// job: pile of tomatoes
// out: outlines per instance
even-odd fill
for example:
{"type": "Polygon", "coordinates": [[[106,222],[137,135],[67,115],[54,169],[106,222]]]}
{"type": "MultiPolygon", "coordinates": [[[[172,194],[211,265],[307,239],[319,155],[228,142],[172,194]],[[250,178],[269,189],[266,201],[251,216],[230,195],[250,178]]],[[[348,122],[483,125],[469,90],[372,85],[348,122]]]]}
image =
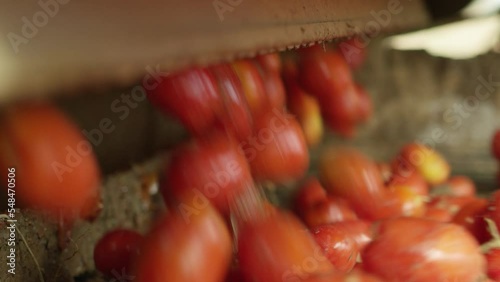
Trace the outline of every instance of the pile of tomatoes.
{"type": "MultiPolygon", "coordinates": [[[[500,222],[500,193],[494,193],[490,199],[477,197],[475,184],[466,176],[450,176],[450,165],[436,150],[417,143],[407,144],[390,162],[377,162],[354,148],[327,148],[321,155],[318,176],[305,178],[310,164],[308,148],[320,144],[325,126],[345,139],[354,136],[357,125],[368,120],[372,113],[372,103],[368,94],[353,79],[352,70],[361,64],[366,52],[360,47],[348,56],[337,48],[315,46],[282,56],[270,54],[207,67],[185,69],[162,78],[158,86],[148,92],[149,100],[162,111],[182,123],[191,134],[190,139],[173,150],[162,171],[160,191],[167,210],[144,236],[132,230],[116,229],[104,235],[94,248],[94,261],[97,268],[105,277],[148,282],[163,281],[249,282],[300,281],[318,282],[355,281],[451,281],[467,282],[500,281],[500,235],[496,227],[500,222]],[[293,210],[285,210],[269,202],[261,191],[266,183],[286,184],[299,182],[299,186],[293,202],[293,210]]],[[[70,224],[80,218],[90,219],[98,214],[100,174],[91,148],[73,123],[54,107],[46,104],[31,104],[12,108],[0,118],[0,168],[16,165],[19,175],[17,195],[21,206],[39,210],[70,224]]]]}

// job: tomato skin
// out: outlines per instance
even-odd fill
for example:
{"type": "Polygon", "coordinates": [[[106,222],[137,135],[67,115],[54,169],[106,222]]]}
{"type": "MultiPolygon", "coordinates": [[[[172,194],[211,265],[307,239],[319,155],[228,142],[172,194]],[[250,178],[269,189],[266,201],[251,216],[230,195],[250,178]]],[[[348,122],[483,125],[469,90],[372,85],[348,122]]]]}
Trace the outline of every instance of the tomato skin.
{"type": "Polygon", "coordinates": [[[219,209],[222,213],[228,213],[228,200],[244,190],[252,181],[249,167],[245,158],[238,150],[234,141],[228,136],[216,132],[203,139],[194,139],[190,142],[179,147],[175,150],[166,169],[166,179],[161,184],[161,192],[166,203],[172,203],[172,197],[179,198],[185,194],[203,196],[209,199],[215,207],[219,209]]]}
{"type": "Polygon", "coordinates": [[[354,37],[339,43],[338,48],[345,59],[345,60],[349,65],[352,69],[359,69],[362,65],[366,59],[366,50],[358,38],[354,37]]]}
{"type": "Polygon", "coordinates": [[[239,231],[238,246],[238,257],[241,269],[249,281],[275,282],[288,281],[300,281],[300,279],[308,279],[317,275],[326,274],[333,272],[333,267],[330,263],[314,240],[312,236],[296,217],[286,212],[279,211],[269,216],[257,218],[241,226],[239,231]]]}
{"type": "Polygon", "coordinates": [[[238,60],[230,64],[231,65],[239,79],[241,83],[247,104],[253,116],[261,115],[264,111],[268,109],[268,104],[265,87],[259,71],[253,61],[249,60],[238,60]]]}
{"type": "Polygon", "coordinates": [[[309,154],[304,136],[299,124],[293,116],[284,113],[277,110],[274,110],[262,116],[256,121],[254,135],[241,143],[240,147],[245,154],[250,165],[255,180],[260,181],[270,181],[282,183],[302,177],[305,173],[309,165],[309,154]]]}
{"type": "MultiPolygon", "coordinates": [[[[30,103],[15,105],[6,110],[0,118],[0,169],[7,172],[9,167],[14,167],[16,176],[16,199],[19,203],[19,207],[34,209],[45,213],[54,219],[60,219],[68,223],[79,218],[85,219],[94,218],[99,210],[101,176],[97,160],[92,150],[92,146],[84,137],[77,126],[61,111],[52,105],[43,103],[30,103]]],[[[3,173],[0,177],[7,184],[7,173],[3,173]]],[[[6,190],[8,185],[2,185],[6,190]]]]}
{"type": "MultiPolygon", "coordinates": [[[[158,282],[162,281],[177,282],[194,282],[199,281],[216,282],[223,281],[230,263],[232,250],[230,234],[222,218],[213,207],[208,204],[198,209],[196,212],[187,217],[176,212],[171,213],[158,220],[152,230],[147,234],[141,247],[141,253],[136,262],[135,275],[138,282],[158,282]]],[[[189,199],[184,199],[189,203],[189,199]]]]}
{"type": "Polygon", "coordinates": [[[492,249],[485,254],[485,257],[487,261],[487,274],[489,278],[494,280],[495,281],[500,281],[500,249],[496,248],[492,249]]]}
{"type": "Polygon", "coordinates": [[[426,182],[424,178],[415,170],[407,172],[394,172],[388,182],[387,186],[405,186],[409,188],[413,191],[418,195],[423,196],[429,196],[429,186],[426,182]]]}
{"type": "Polygon", "coordinates": [[[269,53],[267,54],[259,55],[256,57],[256,61],[268,72],[280,73],[282,68],[281,59],[279,53],[269,53]]]}
{"type": "Polygon", "coordinates": [[[417,282],[440,281],[479,281],[480,278],[484,278],[485,268],[485,261],[478,244],[472,236],[460,226],[453,224],[442,223],[430,220],[411,218],[401,218],[382,221],[378,227],[378,231],[373,240],[362,253],[363,266],[366,271],[378,275],[385,281],[413,281],[417,282]]]}
{"type": "Polygon", "coordinates": [[[498,160],[500,160],[500,130],[496,130],[496,131],[494,134],[492,142],[492,153],[494,157],[498,160]]]}
{"type": "Polygon", "coordinates": [[[167,114],[177,118],[184,124],[189,131],[197,135],[204,133],[214,122],[216,117],[215,113],[220,112],[222,106],[222,102],[218,94],[214,77],[207,69],[201,68],[191,68],[163,77],[159,85],[150,90],[151,87],[146,87],[149,100],[161,110],[167,114]]]}
{"type": "Polygon", "coordinates": [[[425,207],[424,198],[409,187],[402,185],[395,185],[393,186],[389,186],[388,188],[393,197],[396,206],[399,206],[398,213],[403,216],[418,217],[424,216],[425,212],[425,207]]]}
{"type": "Polygon", "coordinates": [[[295,195],[294,206],[295,211],[300,215],[309,208],[327,199],[327,193],[317,178],[310,178],[304,182],[300,187],[295,195]]]}
{"type": "Polygon", "coordinates": [[[139,254],[140,252],[139,248],[144,236],[134,231],[125,229],[115,229],[105,234],[97,243],[94,249],[94,260],[96,268],[102,273],[108,277],[114,277],[123,273],[123,271],[127,274],[131,274],[132,268],[132,263],[139,254]]]}
{"type": "Polygon", "coordinates": [[[303,217],[305,223],[310,228],[331,223],[343,221],[354,220],[358,219],[357,215],[351,208],[346,200],[340,198],[328,197],[328,198],[304,210],[303,217]]]}
{"type": "Polygon", "coordinates": [[[349,238],[352,238],[357,245],[358,249],[361,250],[372,241],[373,237],[373,230],[372,223],[368,221],[362,220],[349,220],[347,221],[337,222],[329,224],[329,225],[341,230],[347,234],[349,238]]]}
{"type": "Polygon", "coordinates": [[[463,176],[454,176],[449,178],[446,182],[439,186],[433,187],[432,192],[433,195],[450,195],[459,197],[464,196],[475,196],[476,192],[476,188],[474,183],[469,177],[463,176]]]}
{"type": "Polygon", "coordinates": [[[337,271],[344,273],[351,271],[356,263],[356,260],[359,253],[358,244],[341,229],[336,227],[335,225],[322,225],[314,227],[311,231],[318,245],[322,248],[323,252],[337,271]]]}
{"type": "Polygon", "coordinates": [[[373,114],[373,104],[371,99],[364,87],[358,84],[355,84],[355,88],[358,100],[358,113],[359,119],[361,122],[365,122],[370,119],[373,114]]]}
{"type": "Polygon", "coordinates": [[[320,161],[320,179],[328,193],[344,198],[349,202],[360,218],[374,220],[386,216],[386,214],[380,214],[381,209],[385,201],[386,193],[382,178],[374,162],[370,159],[358,151],[352,148],[338,148],[340,149],[327,150],[323,155],[320,161]]]}
{"type": "Polygon", "coordinates": [[[224,128],[235,135],[239,140],[243,140],[252,134],[253,120],[252,114],[246,99],[243,87],[237,75],[232,67],[228,64],[220,64],[210,68],[210,72],[215,76],[217,88],[219,92],[222,102],[222,110],[217,113],[217,121],[222,124],[224,128]]]}

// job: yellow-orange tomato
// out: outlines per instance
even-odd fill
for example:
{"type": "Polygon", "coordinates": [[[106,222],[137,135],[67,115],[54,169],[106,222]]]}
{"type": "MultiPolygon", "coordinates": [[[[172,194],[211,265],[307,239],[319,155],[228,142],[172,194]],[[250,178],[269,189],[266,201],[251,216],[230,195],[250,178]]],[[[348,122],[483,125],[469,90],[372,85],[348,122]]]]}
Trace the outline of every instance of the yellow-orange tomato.
{"type": "MultiPolygon", "coordinates": [[[[9,167],[15,168],[16,178],[15,192],[17,198],[22,206],[43,211],[54,217],[68,220],[95,216],[99,201],[100,174],[96,158],[89,143],[74,124],[58,109],[48,104],[27,104],[12,107],[6,110],[0,120],[0,169],[6,172],[9,167]]],[[[2,177],[8,175],[3,172],[2,177]]]]}

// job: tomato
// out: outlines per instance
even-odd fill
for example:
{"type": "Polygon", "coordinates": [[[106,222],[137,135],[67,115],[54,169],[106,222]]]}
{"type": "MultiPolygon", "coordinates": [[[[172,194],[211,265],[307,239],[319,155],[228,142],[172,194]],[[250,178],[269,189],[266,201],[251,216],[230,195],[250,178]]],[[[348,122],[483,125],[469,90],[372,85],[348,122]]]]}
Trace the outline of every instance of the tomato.
{"type": "Polygon", "coordinates": [[[500,281],[500,250],[499,248],[495,248],[488,251],[485,255],[485,257],[487,261],[487,276],[495,281],[500,281]]]}
{"type": "Polygon", "coordinates": [[[260,115],[264,112],[262,111],[268,110],[268,103],[266,94],[266,90],[262,79],[258,69],[256,65],[250,60],[239,60],[232,63],[231,65],[238,77],[241,83],[246,100],[249,108],[254,117],[260,115]]]}
{"type": "Polygon", "coordinates": [[[449,178],[446,182],[440,185],[433,188],[432,191],[432,195],[442,195],[463,196],[473,196],[476,194],[476,190],[474,182],[469,178],[465,176],[454,176],[449,178]]]}
{"type": "Polygon", "coordinates": [[[161,184],[161,190],[163,197],[168,204],[172,202],[172,196],[178,198],[184,194],[188,194],[194,196],[199,200],[207,198],[223,213],[228,212],[228,200],[240,193],[252,182],[250,170],[247,162],[245,158],[239,151],[235,143],[231,138],[217,131],[203,139],[193,139],[188,143],[180,146],[173,153],[165,172],[166,178],[161,184]]]}
{"type": "Polygon", "coordinates": [[[380,214],[381,208],[384,204],[386,196],[386,192],[383,181],[375,163],[360,152],[352,148],[341,148],[325,151],[320,160],[319,170],[320,178],[326,190],[333,195],[347,199],[359,217],[374,220],[386,216],[386,214],[380,214]]]}
{"type": "Polygon", "coordinates": [[[411,170],[406,173],[396,172],[392,173],[392,175],[387,185],[389,186],[405,186],[409,188],[418,195],[423,196],[428,196],[429,192],[429,186],[426,182],[424,178],[416,171],[411,171],[411,170]]]}
{"type": "Polygon", "coordinates": [[[346,221],[337,222],[329,224],[329,225],[341,230],[347,234],[349,238],[352,238],[357,245],[359,250],[361,250],[368,244],[372,241],[373,237],[373,231],[372,225],[370,222],[362,220],[350,220],[346,221]]]}
{"type": "Polygon", "coordinates": [[[480,198],[475,198],[461,208],[453,217],[452,222],[460,225],[467,229],[477,240],[481,243],[485,242],[491,238],[488,232],[486,227],[486,223],[484,219],[489,204],[488,200],[480,198]]]}
{"type": "Polygon", "coordinates": [[[345,273],[351,271],[356,263],[356,260],[359,254],[358,244],[341,229],[336,227],[335,225],[323,225],[312,228],[311,232],[319,246],[322,248],[323,252],[337,271],[345,273]]]}
{"type": "MultiPolygon", "coordinates": [[[[206,204],[198,207],[196,213],[186,216],[175,211],[158,220],[152,230],[147,234],[141,247],[141,254],[136,261],[135,278],[137,282],[154,282],[158,281],[181,282],[200,281],[215,282],[223,281],[230,264],[232,250],[230,234],[222,218],[210,204],[206,204]]],[[[185,203],[190,203],[192,199],[187,198],[185,203]]]]}
{"type": "Polygon", "coordinates": [[[270,181],[282,183],[302,177],[305,173],[309,164],[309,157],[306,142],[302,130],[294,117],[278,110],[274,110],[263,115],[256,121],[254,135],[247,140],[241,143],[240,146],[246,156],[252,170],[252,174],[257,181],[270,181]]]}
{"type": "Polygon", "coordinates": [[[354,37],[339,43],[338,48],[348,64],[353,69],[358,69],[363,64],[366,59],[366,50],[363,45],[359,38],[354,37]]]}
{"type": "Polygon", "coordinates": [[[370,97],[366,91],[361,85],[357,84],[355,84],[355,88],[358,100],[358,110],[359,120],[363,122],[366,122],[373,114],[373,106],[372,101],[370,97]]]}
{"type": "Polygon", "coordinates": [[[498,160],[500,160],[500,130],[496,130],[496,131],[494,134],[492,142],[492,152],[494,157],[498,160]]]}
{"type": "Polygon", "coordinates": [[[213,76],[207,69],[201,68],[191,68],[163,77],[157,86],[151,89],[151,86],[145,85],[149,100],[162,111],[180,120],[191,132],[199,135],[205,132],[208,128],[212,126],[216,117],[216,113],[220,112],[222,108],[222,101],[218,94],[216,84],[213,76]]]}
{"type": "Polygon", "coordinates": [[[268,107],[272,109],[276,109],[280,110],[284,107],[286,98],[285,95],[285,87],[283,82],[281,78],[280,72],[270,71],[261,63],[257,61],[256,64],[259,71],[260,76],[264,84],[266,95],[267,93],[267,99],[268,107]]]}
{"type": "Polygon", "coordinates": [[[245,97],[245,93],[242,85],[238,77],[232,67],[227,64],[221,64],[210,68],[216,79],[218,90],[222,99],[223,107],[221,111],[217,112],[217,118],[224,128],[231,132],[241,141],[251,135],[253,124],[251,111],[245,97]]]}
{"type": "MultiPolygon", "coordinates": [[[[16,105],[9,108],[0,116],[0,168],[4,172],[0,177],[3,183],[7,183],[8,171],[16,175],[9,179],[15,179],[16,205],[44,212],[53,218],[71,222],[78,218],[94,218],[99,210],[100,194],[100,173],[96,157],[93,152],[91,144],[86,140],[78,127],[62,112],[52,105],[43,103],[29,103],[31,104],[16,105]],[[7,170],[14,167],[15,171],[7,170]]],[[[7,190],[9,185],[1,185],[7,190]]]]}
{"type": "Polygon", "coordinates": [[[359,106],[360,102],[358,96],[356,88],[351,84],[346,84],[335,88],[331,94],[319,99],[323,119],[326,125],[333,131],[346,138],[352,138],[355,134],[355,127],[360,119],[359,106]]]}
{"type": "Polygon", "coordinates": [[[327,199],[327,195],[326,191],[318,180],[317,178],[310,178],[304,182],[300,187],[298,191],[295,196],[294,205],[295,210],[300,214],[301,214],[310,207],[314,206],[314,205],[327,199]]]}
{"type": "Polygon", "coordinates": [[[429,184],[434,185],[440,184],[447,180],[450,173],[450,167],[446,160],[436,151],[421,144],[415,143],[410,143],[402,148],[398,158],[396,159],[394,164],[396,167],[405,166],[416,169],[424,178],[429,184]]]}
{"type": "Polygon", "coordinates": [[[307,226],[312,227],[341,221],[352,220],[356,220],[357,216],[355,212],[351,208],[346,200],[340,198],[328,197],[328,198],[304,210],[303,215],[303,219],[307,226]]]}
{"type": "Polygon", "coordinates": [[[399,206],[398,213],[403,216],[418,217],[422,217],[425,213],[425,205],[423,196],[419,195],[413,190],[410,187],[402,185],[396,185],[388,187],[390,194],[394,195],[393,200],[395,201],[395,205],[399,206]]]}
{"type": "Polygon", "coordinates": [[[301,126],[308,145],[310,147],[314,147],[320,143],[324,134],[324,130],[323,121],[321,113],[319,101],[314,96],[310,95],[302,90],[296,82],[288,82],[287,87],[288,101],[287,105],[290,112],[296,116],[301,126]]]}
{"type": "Polygon", "coordinates": [[[125,229],[115,229],[105,234],[97,243],[94,249],[94,262],[97,269],[102,273],[108,277],[116,277],[119,275],[132,273],[132,263],[139,254],[140,252],[139,248],[144,236],[134,231],[125,229]]]}
{"type": "Polygon", "coordinates": [[[269,53],[267,54],[259,55],[256,57],[256,61],[268,72],[280,73],[281,71],[281,59],[279,53],[269,53]]]}
{"type": "Polygon", "coordinates": [[[433,220],[441,222],[451,222],[453,218],[453,216],[450,211],[444,208],[435,207],[431,206],[427,206],[425,213],[423,217],[427,219],[433,220]]]}
{"type": "Polygon", "coordinates": [[[416,218],[402,218],[398,219],[392,219],[380,222],[374,239],[365,249],[362,253],[363,267],[369,272],[378,275],[385,281],[411,281],[418,282],[441,281],[482,281],[478,279],[484,278],[485,266],[485,260],[475,239],[461,227],[457,225],[416,218]]]}
{"type": "Polygon", "coordinates": [[[327,274],[333,271],[333,267],[328,260],[322,253],[322,251],[304,225],[302,225],[298,219],[289,213],[278,211],[272,215],[256,218],[242,225],[238,232],[238,257],[241,269],[249,281],[277,282],[286,281],[292,281],[314,277],[323,274],[327,274]]]}

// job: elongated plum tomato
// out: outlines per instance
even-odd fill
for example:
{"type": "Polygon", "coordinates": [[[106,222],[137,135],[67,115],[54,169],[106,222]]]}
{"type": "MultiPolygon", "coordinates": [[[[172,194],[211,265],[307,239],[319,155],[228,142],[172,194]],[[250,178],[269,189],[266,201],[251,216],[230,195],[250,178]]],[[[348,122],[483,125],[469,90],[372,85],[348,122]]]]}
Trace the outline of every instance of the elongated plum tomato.
{"type": "Polygon", "coordinates": [[[262,65],[257,62],[254,62],[257,66],[259,73],[264,84],[266,94],[267,98],[268,107],[272,109],[276,108],[277,109],[282,109],[285,105],[286,96],[285,93],[285,87],[279,72],[270,71],[265,69],[262,65]]]}
{"type": "Polygon", "coordinates": [[[262,114],[266,110],[268,110],[268,104],[265,87],[256,64],[250,60],[237,60],[231,64],[241,83],[246,100],[249,108],[253,116],[257,116],[262,114]]]}
{"type": "Polygon", "coordinates": [[[486,264],[477,242],[468,232],[458,225],[438,222],[430,220],[413,218],[400,218],[380,222],[373,241],[365,249],[362,253],[363,266],[366,270],[379,276],[385,281],[391,282],[408,281],[420,282],[439,281],[482,281],[485,277],[486,264]]]}
{"type": "MultiPolygon", "coordinates": [[[[136,262],[135,274],[137,282],[196,282],[200,281],[213,282],[223,281],[229,266],[232,251],[230,234],[223,219],[207,201],[203,206],[199,206],[195,213],[186,216],[175,211],[158,220],[151,232],[145,236],[144,243],[141,247],[141,253],[136,262]]],[[[181,201],[188,205],[192,203],[193,198],[186,198],[181,201]]]]}
{"type": "Polygon", "coordinates": [[[279,53],[267,53],[269,54],[265,54],[257,56],[256,59],[261,66],[267,71],[265,72],[274,72],[279,74],[281,71],[281,59],[279,53]]]}
{"type": "Polygon", "coordinates": [[[423,196],[429,196],[429,186],[423,177],[415,170],[410,170],[403,172],[401,171],[392,173],[390,178],[386,186],[405,186],[409,188],[413,191],[418,195],[423,196]]]}
{"type": "Polygon", "coordinates": [[[156,86],[145,83],[144,87],[147,91],[148,99],[163,112],[176,118],[191,132],[199,135],[204,132],[213,125],[216,115],[222,109],[222,101],[219,96],[214,78],[210,72],[203,68],[192,68],[171,74],[161,79],[156,86]]]}
{"type": "Polygon", "coordinates": [[[128,275],[132,274],[132,264],[133,262],[139,254],[139,248],[143,239],[142,235],[132,230],[122,229],[115,229],[105,234],[97,243],[94,249],[94,260],[96,268],[102,273],[108,277],[113,277],[118,279],[117,275],[121,275],[125,274],[128,275]]]}
{"type": "Polygon", "coordinates": [[[229,136],[222,134],[218,131],[214,131],[212,134],[202,139],[198,138],[191,140],[189,143],[182,145],[175,150],[166,169],[166,177],[161,186],[161,190],[163,197],[167,203],[172,203],[172,196],[178,198],[186,194],[192,197],[199,197],[203,196],[211,200],[214,206],[224,213],[228,212],[228,199],[243,191],[248,183],[252,183],[250,171],[248,164],[244,156],[238,150],[235,143],[229,136]]]}
{"type": "Polygon", "coordinates": [[[294,117],[285,112],[276,109],[263,115],[256,121],[254,135],[240,145],[250,165],[254,178],[259,181],[266,180],[281,183],[296,179],[302,177],[305,173],[309,164],[309,155],[305,139],[302,130],[294,117]]]}
{"type": "Polygon", "coordinates": [[[373,231],[372,225],[369,221],[359,220],[347,220],[349,221],[344,221],[328,224],[329,226],[333,226],[336,228],[341,230],[347,234],[349,238],[352,238],[357,245],[358,249],[361,250],[368,244],[372,241],[373,237],[373,231]]]}
{"type": "Polygon", "coordinates": [[[297,281],[329,273],[333,271],[333,267],[324,255],[305,226],[303,226],[297,218],[290,214],[282,211],[278,211],[271,215],[255,218],[247,223],[243,224],[238,232],[238,257],[240,265],[245,277],[249,281],[264,281],[268,282],[297,281]]]}
{"type": "Polygon", "coordinates": [[[312,227],[318,226],[331,223],[349,220],[356,220],[357,216],[350,206],[347,201],[341,198],[332,197],[328,197],[328,198],[304,210],[302,217],[307,226],[312,227]]]}
{"type": "Polygon", "coordinates": [[[239,140],[243,140],[251,135],[253,125],[252,114],[244,94],[244,90],[242,84],[233,68],[228,64],[220,64],[210,68],[211,73],[213,73],[216,79],[218,89],[223,105],[222,110],[217,112],[217,120],[222,124],[225,129],[233,133],[239,140]]]}
{"type": "Polygon", "coordinates": [[[379,214],[384,203],[386,191],[381,176],[375,163],[356,149],[350,148],[327,149],[320,160],[320,179],[328,193],[339,196],[346,199],[361,218],[373,220],[386,216],[379,214]]]}
{"type": "Polygon", "coordinates": [[[334,225],[324,225],[313,228],[311,231],[318,245],[322,248],[323,252],[337,271],[346,273],[352,270],[355,264],[359,253],[359,249],[357,243],[352,238],[347,235],[350,235],[334,225]]]}
{"type": "Polygon", "coordinates": [[[3,112],[0,118],[0,169],[5,172],[1,177],[7,177],[8,166],[15,168],[16,180],[16,198],[22,206],[43,211],[56,218],[70,221],[77,218],[84,218],[95,217],[98,210],[99,202],[100,174],[97,161],[90,144],[84,137],[76,125],[72,122],[57,108],[48,104],[34,104],[15,105],[3,112]]]}

